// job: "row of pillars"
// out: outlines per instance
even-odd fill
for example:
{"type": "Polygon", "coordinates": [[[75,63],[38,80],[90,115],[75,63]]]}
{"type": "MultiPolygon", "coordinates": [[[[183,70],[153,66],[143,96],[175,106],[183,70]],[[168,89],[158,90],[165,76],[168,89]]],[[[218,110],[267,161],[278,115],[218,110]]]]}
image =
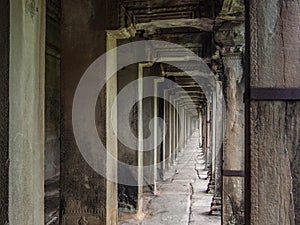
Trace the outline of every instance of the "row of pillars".
{"type": "MultiPolygon", "coordinates": [[[[9,199],[18,199],[18,201],[11,201],[5,200],[5,211],[9,208],[9,216],[3,217],[5,222],[9,220],[11,224],[43,224],[44,198],[44,109],[45,87],[44,76],[45,64],[44,60],[45,48],[45,4],[41,1],[36,1],[37,12],[32,14],[24,1],[11,3],[11,27],[9,31],[12,37],[11,44],[10,57],[9,78],[4,81],[2,85],[14,84],[9,86],[9,121],[4,122],[9,125],[9,149],[5,152],[10,154],[4,158],[5,171],[9,172],[10,179],[9,183],[5,183],[3,190],[9,190],[9,199]],[[26,19],[22,20],[20,15],[24,15],[26,19]],[[14,49],[23,49],[20,52],[14,49]]],[[[62,140],[62,167],[61,182],[62,224],[69,224],[86,214],[86,220],[93,221],[105,220],[107,224],[113,224],[117,219],[117,186],[115,182],[109,181],[98,175],[83,161],[80,153],[77,149],[72,130],[71,123],[72,94],[76,88],[77,83],[80,79],[84,70],[99,54],[94,52],[93,57],[89,58],[93,45],[91,40],[95,40],[95,48],[103,51],[102,46],[105,42],[99,43],[93,29],[88,32],[78,32],[71,36],[76,38],[77,43],[82,38],[90,38],[91,48],[80,48],[81,54],[75,54],[79,49],[74,48],[72,44],[63,41],[64,47],[65,59],[62,64],[63,103],[62,140]],[[76,66],[80,68],[79,72],[72,70],[75,60],[82,62],[76,66]]],[[[210,171],[214,194],[214,202],[218,203],[221,196],[225,199],[235,202],[234,193],[243,193],[235,186],[243,183],[234,177],[223,179],[223,190],[221,173],[222,157],[221,144],[218,138],[222,137],[224,130],[227,142],[231,144],[223,147],[223,155],[224,165],[228,165],[228,169],[242,170],[231,161],[236,155],[237,165],[242,165],[242,157],[240,157],[243,147],[240,141],[234,141],[242,136],[240,130],[232,132],[235,126],[243,124],[236,116],[236,111],[242,116],[244,111],[235,109],[232,104],[226,104],[226,128],[222,130],[224,118],[222,101],[218,98],[221,87],[220,85],[214,95],[209,98],[206,106],[200,113],[202,118],[201,131],[202,137],[200,143],[205,150],[207,167],[210,171]],[[231,186],[225,182],[232,184],[233,189],[227,188],[231,186]],[[231,119],[228,115],[234,115],[231,119]]],[[[196,128],[197,114],[175,95],[166,90],[165,97],[173,106],[164,101],[164,110],[165,124],[163,128],[166,137],[162,147],[162,158],[166,159],[159,171],[154,171],[154,181],[158,181],[158,173],[172,167],[176,162],[178,155],[184,151],[186,144],[192,133],[196,128]]],[[[107,87],[107,97],[101,94],[100,109],[101,115],[106,115],[101,120],[99,127],[101,138],[105,139],[107,148],[113,156],[117,156],[117,144],[116,137],[109,122],[111,113],[109,109],[113,101],[110,97],[116,95],[116,80],[111,80],[107,87]]],[[[241,70],[236,72],[236,65],[240,65],[241,58],[236,59],[228,57],[229,74],[233,78],[227,82],[239,82],[239,94],[234,88],[238,86],[227,85],[233,93],[227,95],[227,102],[232,96],[232,101],[235,101],[235,96],[241,96],[242,79],[239,78],[241,70]],[[236,64],[231,66],[232,61],[236,64]]],[[[117,46],[117,38],[107,35],[107,50],[117,46]]],[[[115,169],[118,165],[107,165],[108,173],[116,173],[115,169]]],[[[156,101],[154,113],[158,114],[158,98],[156,101]]],[[[84,7],[71,5],[84,11],[84,7]]],[[[158,157],[160,151],[156,150],[154,154],[158,157]]],[[[71,25],[66,24],[65,32],[71,25]]],[[[70,24],[78,21],[72,17],[75,21],[69,21],[70,24]]],[[[157,125],[155,129],[160,129],[157,125]]],[[[5,192],[3,196],[8,196],[5,192]]]]}
{"type": "Polygon", "coordinates": [[[192,110],[185,106],[183,102],[177,99],[171,89],[168,90],[164,90],[164,105],[163,103],[164,111],[164,121],[163,132],[165,136],[162,149],[164,157],[162,158],[166,160],[162,167],[163,171],[170,168],[175,164],[179,154],[183,152],[186,146],[187,142],[191,136],[196,127],[195,125],[194,116],[192,110]]]}
{"type": "MultiPolygon", "coordinates": [[[[222,60],[226,78],[226,82],[222,81],[217,81],[216,86],[211,96],[207,96],[207,98],[196,112],[177,94],[172,88],[164,90],[163,117],[166,124],[161,128],[155,123],[155,131],[158,129],[163,129],[163,133],[166,135],[162,144],[162,159],[161,174],[171,169],[176,162],[178,155],[184,152],[187,142],[195,129],[199,129],[199,147],[203,148],[205,163],[205,168],[208,172],[209,182],[207,192],[213,195],[210,214],[222,215],[223,224],[243,223],[244,219],[244,112],[244,105],[243,101],[244,85],[244,81],[242,63],[242,54],[240,53],[227,53],[222,56],[222,60]]],[[[154,116],[159,116],[158,109],[158,98],[154,98],[155,103],[154,116]]],[[[157,80],[155,87],[155,93],[157,96],[157,88],[161,82],[164,82],[163,78],[157,80]]],[[[159,154],[159,147],[157,147],[156,154],[159,154]]]]}
{"type": "MultiPolygon", "coordinates": [[[[43,200],[44,194],[44,112],[45,86],[44,82],[45,26],[45,2],[37,0],[33,5],[24,0],[6,2],[6,7],[1,7],[1,14],[6,32],[5,43],[1,43],[6,49],[0,53],[5,55],[5,68],[1,82],[1,102],[6,102],[5,107],[1,107],[1,124],[3,139],[1,155],[1,171],[5,171],[1,180],[1,224],[30,224],[37,225],[44,224],[43,214],[44,208],[43,200]]],[[[63,5],[64,20],[63,36],[63,56],[62,75],[64,111],[62,134],[63,171],[62,178],[62,224],[75,224],[82,221],[88,220],[90,224],[115,224],[117,220],[116,203],[116,185],[96,175],[84,162],[75,145],[70,124],[73,92],[83,72],[92,61],[104,52],[105,29],[118,29],[109,25],[99,28],[99,24],[94,21],[101,14],[109,16],[100,9],[116,9],[118,4],[113,1],[107,2],[106,8],[101,6],[101,2],[92,4],[65,1],[63,5]],[[91,21],[90,26],[86,26],[86,21],[91,21]],[[87,43],[84,47],[79,43],[87,43]],[[97,10],[93,10],[97,3],[97,10]]],[[[295,102],[278,101],[251,103],[248,99],[251,125],[249,138],[256,143],[249,143],[248,165],[252,167],[247,169],[248,179],[247,224],[295,224],[299,221],[298,178],[299,159],[288,158],[299,150],[299,140],[294,136],[299,130],[299,104],[295,102]]],[[[202,144],[206,149],[207,166],[211,171],[215,202],[219,201],[218,187],[222,187],[223,224],[235,224],[243,213],[243,178],[239,172],[243,170],[243,132],[244,132],[242,95],[243,91],[243,78],[241,70],[241,57],[225,56],[223,62],[227,76],[226,89],[225,103],[222,107],[213,101],[207,104],[207,114],[204,118],[202,133],[208,143],[202,144]],[[223,148],[217,149],[216,139],[224,135],[223,148]],[[223,123],[217,122],[217,113],[222,113],[223,123]],[[216,111],[224,107],[224,112],[216,111]],[[223,131],[216,131],[223,126],[223,131]]],[[[295,65],[299,65],[298,59],[294,54],[299,44],[297,25],[299,21],[299,3],[295,1],[286,1],[279,5],[277,1],[268,0],[264,2],[255,0],[249,3],[246,8],[249,12],[247,25],[249,42],[248,47],[251,76],[251,86],[256,87],[299,87],[299,78],[295,65]],[[266,35],[266,30],[271,30],[273,35],[266,35]],[[291,60],[284,60],[288,55],[291,60]],[[277,20],[283,23],[273,23],[277,20]]],[[[106,98],[101,97],[101,103],[102,115],[106,115],[106,98]]],[[[116,148],[114,140],[110,145],[113,154],[116,148]]],[[[106,133],[101,129],[101,138],[106,139],[106,133]]],[[[188,119],[185,127],[191,127],[192,122],[188,119]]],[[[187,128],[186,138],[191,130],[187,128]]],[[[117,20],[112,20],[112,24],[117,24],[117,20]]]]}
{"type": "Polygon", "coordinates": [[[242,57],[241,53],[227,53],[222,56],[222,60],[226,77],[226,81],[217,81],[215,90],[199,113],[200,146],[204,149],[205,167],[208,171],[209,182],[207,192],[213,195],[210,214],[222,215],[223,224],[242,224],[244,220],[244,127],[244,105],[243,101],[244,83],[242,64],[242,57]]]}

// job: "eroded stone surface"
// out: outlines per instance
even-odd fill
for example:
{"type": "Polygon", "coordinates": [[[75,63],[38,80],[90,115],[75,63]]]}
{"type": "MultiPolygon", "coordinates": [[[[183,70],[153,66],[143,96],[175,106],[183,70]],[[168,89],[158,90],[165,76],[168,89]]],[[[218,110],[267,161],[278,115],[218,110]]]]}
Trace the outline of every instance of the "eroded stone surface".
{"type": "MultiPolygon", "coordinates": [[[[274,101],[268,102],[251,102],[251,193],[251,223],[263,225],[272,224],[283,224],[290,225],[299,224],[299,171],[299,147],[299,103],[294,102],[274,101]]],[[[251,86],[256,87],[265,87],[288,88],[299,87],[300,83],[299,75],[299,18],[300,6],[299,1],[285,1],[281,0],[273,1],[270,0],[262,1],[253,0],[250,6],[251,40],[251,86]]]]}

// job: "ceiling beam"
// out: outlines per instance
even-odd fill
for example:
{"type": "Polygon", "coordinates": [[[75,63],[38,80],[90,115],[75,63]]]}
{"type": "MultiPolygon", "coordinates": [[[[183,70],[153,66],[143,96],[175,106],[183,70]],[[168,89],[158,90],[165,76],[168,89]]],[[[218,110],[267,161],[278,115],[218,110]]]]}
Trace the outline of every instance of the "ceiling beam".
{"type": "Polygon", "coordinates": [[[139,30],[144,30],[149,34],[154,34],[156,33],[158,29],[165,28],[189,27],[197,29],[203,31],[213,31],[214,25],[214,21],[213,19],[205,18],[197,18],[193,19],[176,19],[160,20],[144,23],[139,23],[135,25],[136,29],[139,30]]]}

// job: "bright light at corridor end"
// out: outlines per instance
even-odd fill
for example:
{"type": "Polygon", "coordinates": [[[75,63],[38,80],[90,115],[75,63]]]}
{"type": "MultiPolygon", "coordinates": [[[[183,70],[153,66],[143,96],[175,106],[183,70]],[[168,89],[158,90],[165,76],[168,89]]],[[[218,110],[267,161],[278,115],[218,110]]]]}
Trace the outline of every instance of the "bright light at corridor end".
{"type": "MultiPolygon", "coordinates": [[[[119,70],[129,65],[139,63],[152,62],[168,64],[177,68],[193,78],[205,94],[208,100],[213,99],[218,84],[213,73],[204,61],[192,51],[182,46],[169,42],[154,40],[148,40],[146,41],[139,41],[119,46],[103,54],[92,63],[85,72],[78,85],[74,96],[72,112],[72,121],[74,134],[79,150],[86,161],[96,172],[112,182],[118,181],[119,184],[135,186],[138,179],[138,171],[143,170],[154,171],[155,167],[160,167],[161,161],[156,165],[146,165],[141,168],[139,166],[127,164],[118,160],[102,142],[99,136],[95,120],[96,104],[101,91],[107,83],[109,88],[109,79],[116,75],[119,70]],[[155,46],[167,46],[171,49],[180,49],[180,56],[175,53],[171,57],[178,58],[182,56],[183,51],[188,59],[184,65],[193,64],[193,71],[185,69],[179,61],[167,61],[163,58],[156,58],[152,51],[155,46]],[[112,167],[124,172],[122,176],[116,177],[116,173],[107,172],[109,165],[118,165],[112,167]]],[[[118,139],[121,143],[131,149],[138,151],[148,151],[154,149],[154,135],[153,124],[156,119],[158,126],[162,127],[164,123],[163,119],[159,117],[153,118],[150,122],[149,127],[151,135],[143,140],[137,140],[130,127],[129,116],[133,106],[137,105],[139,101],[145,98],[154,96],[148,85],[143,85],[143,95],[136,94],[132,95],[132,87],[138,87],[140,81],[146,84],[152,82],[159,77],[155,76],[148,76],[136,80],[130,83],[119,92],[117,97],[122,106],[118,108],[116,98],[107,112],[111,112],[111,121],[108,120],[117,137],[117,131],[122,130],[122,134],[126,133],[126,135],[119,136],[118,139]],[[133,143],[139,143],[139,141],[143,141],[143,148],[141,149],[133,143]]],[[[164,99],[163,90],[176,86],[179,93],[186,93],[185,89],[181,88],[178,84],[166,78],[161,86],[160,84],[157,97],[164,99]]],[[[157,141],[158,146],[164,141],[165,135],[157,128],[157,136],[160,137],[157,141]]],[[[179,112],[178,103],[172,106],[179,112]]],[[[223,95],[222,100],[224,101],[223,95]]]]}

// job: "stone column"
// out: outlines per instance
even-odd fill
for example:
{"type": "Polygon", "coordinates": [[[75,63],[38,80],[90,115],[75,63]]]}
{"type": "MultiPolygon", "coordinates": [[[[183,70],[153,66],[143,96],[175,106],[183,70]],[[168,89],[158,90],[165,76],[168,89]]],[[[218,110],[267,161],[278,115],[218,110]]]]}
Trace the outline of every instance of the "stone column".
{"type": "Polygon", "coordinates": [[[173,96],[173,100],[172,105],[173,103],[172,112],[172,122],[171,120],[172,125],[172,129],[173,137],[172,141],[173,145],[172,150],[172,163],[175,164],[176,164],[176,162],[177,142],[176,123],[176,98],[175,100],[176,96],[174,94],[173,96]]]}
{"type": "Polygon", "coordinates": [[[203,150],[203,152],[204,156],[203,154],[204,159],[203,157],[205,164],[205,170],[207,170],[207,163],[208,165],[207,157],[206,140],[207,137],[205,136],[207,135],[206,132],[207,126],[206,128],[207,124],[206,121],[207,115],[206,117],[207,109],[206,105],[204,105],[201,111],[202,117],[202,146],[201,146],[203,150]]]}
{"type": "Polygon", "coordinates": [[[211,106],[210,125],[210,165],[209,176],[210,180],[208,185],[208,189],[207,192],[211,194],[213,194],[215,189],[215,167],[216,159],[215,161],[216,145],[216,101],[216,89],[215,91],[211,97],[211,106]]]}
{"type": "MultiPolygon", "coordinates": [[[[143,162],[144,152],[143,154],[144,145],[143,147],[144,140],[143,142],[144,137],[144,133],[143,112],[143,101],[139,101],[138,104],[138,165],[139,167],[137,173],[138,171],[138,179],[137,184],[138,188],[137,199],[137,205],[136,210],[138,214],[143,212],[142,211],[143,203],[142,199],[143,189],[143,162]]],[[[143,99],[143,69],[144,65],[143,64],[139,64],[138,81],[138,99],[143,99]]]]}
{"type": "Polygon", "coordinates": [[[264,1],[254,0],[250,2],[250,26],[248,26],[248,38],[247,49],[250,53],[250,82],[246,84],[254,96],[256,88],[277,88],[269,90],[273,95],[277,92],[277,97],[256,95],[256,101],[247,101],[247,121],[250,125],[246,143],[249,143],[246,155],[247,171],[245,204],[247,204],[245,215],[247,224],[258,224],[262,225],[277,224],[293,225],[300,224],[300,179],[299,175],[300,165],[300,119],[300,101],[286,101],[294,96],[299,100],[299,90],[286,92],[287,89],[300,87],[299,26],[300,5],[299,1],[290,1],[268,0],[264,1]],[[271,101],[265,100],[271,97],[271,101]],[[293,92],[295,94],[287,94],[293,92]]]}
{"type": "MultiPolygon", "coordinates": [[[[41,0],[30,2],[23,0],[17,1],[10,1],[10,49],[9,72],[9,113],[5,118],[9,117],[9,161],[5,162],[6,167],[9,166],[9,224],[15,225],[20,224],[40,225],[44,223],[44,123],[45,75],[45,40],[46,2],[41,0]]],[[[5,57],[1,61],[5,62],[5,57]]],[[[7,178],[4,177],[4,183],[7,178]]],[[[1,91],[8,91],[5,89],[1,91]]]]}
{"type": "Polygon", "coordinates": [[[183,153],[185,147],[184,144],[185,140],[184,139],[184,125],[185,127],[184,120],[184,109],[180,101],[179,105],[179,109],[180,111],[179,122],[178,120],[179,124],[179,153],[183,153]]]}
{"type": "MultiPolygon", "coordinates": [[[[108,152],[116,159],[118,158],[118,144],[117,135],[113,129],[112,120],[118,121],[117,113],[113,113],[111,109],[117,97],[117,74],[114,74],[106,83],[106,147],[108,152]]],[[[109,161],[109,158],[107,158],[106,165],[108,176],[113,178],[113,180],[107,180],[106,183],[106,224],[110,224],[116,222],[118,217],[118,204],[117,197],[115,196],[118,192],[118,185],[117,187],[118,179],[118,166],[117,161],[109,161]]],[[[117,68],[117,54],[116,49],[107,54],[107,77],[113,72],[109,71],[117,68]]],[[[106,46],[107,51],[117,48],[117,39],[109,34],[107,33],[106,46]]]]}
{"type": "Polygon", "coordinates": [[[212,139],[211,143],[212,155],[212,172],[213,182],[215,178],[216,160],[216,153],[217,149],[216,142],[217,122],[217,87],[215,87],[215,92],[213,93],[212,100],[212,105],[211,122],[211,128],[212,134],[211,139],[212,139]]]}
{"type": "Polygon", "coordinates": [[[175,116],[176,132],[176,159],[177,161],[179,150],[180,152],[180,147],[179,134],[180,136],[179,131],[179,112],[180,114],[179,103],[177,99],[176,101],[175,116]]]}
{"type": "MultiPolygon", "coordinates": [[[[158,125],[158,120],[156,119],[154,121],[154,162],[153,167],[154,165],[154,178],[153,176],[154,181],[153,186],[153,192],[156,196],[157,192],[157,185],[158,175],[157,173],[158,169],[157,165],[159,150],[161,146],[161,143],[158,143],[158,140],[162,140],[161,137],[158,136],[158,129],[160,129],[160,127],[158,125]]],[[[154,103],[154,118],[157,118],[159,117],[159,107],[158,88],[158,84],[164,81],[164,78],[160,78],[162,79],[155,79],[154,82],[154,99],[153,97],[154,103]]]]}
{"type": "Polygon", "coordinates": [[[187,141],[191,140],[190,139],[191,131],[191,117],[189,112],[187,112],[187,141]]]}
{"type": "Polygon", "coordinates": [[[164,141],[164,150],[166,165],[166,169],[170,169],[171,165],[171,149],[170,145],[172,144],[172,134],[170,128],[171,117],[170,110],[171,112],[170,95],[169,90],[165,90],[165,105],[164,116],[165,116],[164,120],[165,122],[164,129],[166,133],[166,137],[164,141]]]}
{"type": "Polygon", "coordinates": [[[212,165],[211,142],[211,104],[210,100],[207,101],[206,112],[206,160],[207,164],[206,168],[208,169],[208,178],[210,178],[212,174],[211,168],[212,170],[212,165]]]}
{"type": "Polygon", "coordinates": [[[215,135],[214,137],[215,139],[214,144],[215,152],[214,163],[215,161],[213,173],[214,173],[214,183],[215,181],[214,190],[214,195],[212,204],[211,208],[211,212],[212,214],[221,215],[222,199],[222,177],[221,173],[222,171],[222,167],[223,139],[223,104],[222,85],[222,81],[217,81],[216,84],[215,111],[214,115],[215,127],[214,125],[215,132],[214,130],[215,135]]]}
{"type": "Polygon", "coordinates": [[[243,101],[244,87],[244,82],[241,53],[234,54],[227,54],[222,56],[225,74],[227,78],[226,89],[226,94],[227,98],[226,103],[226,112],[225,139],[226,141],[224,145],[223,160],[224,160],[223,169],[224,170],[223,177],[223,220],[225,224],[231,224],[236,223],[243,224],[244,222],[243,216],[244,208],[244,179],[242,176],[244,168],[244,105],[243,101]],[[230,172],[236,172],[236,175],[230,175],[230,172]]]}
{"type": "Polygon", "coordinates": [[[187,145],[188,139],[188,111],[186,108],[185,113],[185,134],[186,140],[185,141],[185,145],[187,145]]]}
{"type": "Polygon", "coordinates": [[[1,173],[0,190],[0,224],[8,224],[8,214],[9,186],[9,148],[9,97],[9,39],[10,33],[9,29],[10,19],[9,13],[10,13],[10,0],[0,0],[0,28],[1,32],[0,45],[0,150],[0,169],[1,173]]]}
{"type": "Polygon", "coordinates": [[[154,169],[153,184],[153,192],[155,196],[157,192],[157,182],[158,178],[157,173],[158,168],[157,167],[158,151],[160,146],[158,143],[158,131],[159,127],[158,126],[157,119],[159,115],[158,108],[159,107],[158,102],[158,93],[157,80],[154,80],[154,99],[153,97],[154,103],[154,114],[153,112],[154,118],[154,160],[153,165],[154,169]]]}
{"type": "Polygon", "coordinates": [[[169,143],[167,147],[168,151],[168,168],[170,169],[172,165],[172,148],[173,140],[172,142],[173,137],[172,126],[172,108],[171,101],[172,97],[173,96],[169,95],[168,113],[168,139],[169,143]]]}
{"type": "Polygon", "coordinates": [[[183,106],[181,102],[181,113],[182,111],[181,122],[180,120],[181,124],[181,129],[180,129],[182,133],[181,134],[181,153],[183,153],[185,149],[186,145],[185,147],[186,140],[185,142],[186,136],[186,131],[185,133],[186,129],[185,130],[186,126],[186,119],[184,104],[183,106]]]}
{"type": "Polygon", "coordinates": [[[165,170],[170,168],[170,157],[169,150],[170,140],[169,121],[169,104],[168,99],[169,97],[168,90],[164,90],[164,124],[163,131],[165,134],[166,135],[164,139],[163,146],[163,158],[164,160],[162,166],[163,164],[163,172],[165,172],[165,170]]]}
{"type": "Polygon", "coordinates": [[[184,119],[185,123],[184,132],[185,135],[183,136],[185,137],[184,140],[184,145],[186,149],[187,146],[188,136],[187,129],[188,131],[188,126],[187,115],[188,117],[187,113],[187,109],[185,107],[184,115],[184,119]]]}
{"type": "Polygon", "coordinates": [[[203,108],[199,109],[198,113],[199,123],[198,121],[199,136],[199,147],[202,147],[203,143],[203,122],[202,113],[202,109],[203,108]]]}
{"type": "Polygon", "coordinates": [[[169,140],[169,147],[168,145],[169,153],[169,168],[173,165],[174,161],[173,159],[174,155],[174,137],[173,120],[174,117],[173,112],[173,108],[172,104],[173,100],[173,95],[170,94],[169,99],[169,110],[168,112],[169,116],[168,120],[169,140]]]}

